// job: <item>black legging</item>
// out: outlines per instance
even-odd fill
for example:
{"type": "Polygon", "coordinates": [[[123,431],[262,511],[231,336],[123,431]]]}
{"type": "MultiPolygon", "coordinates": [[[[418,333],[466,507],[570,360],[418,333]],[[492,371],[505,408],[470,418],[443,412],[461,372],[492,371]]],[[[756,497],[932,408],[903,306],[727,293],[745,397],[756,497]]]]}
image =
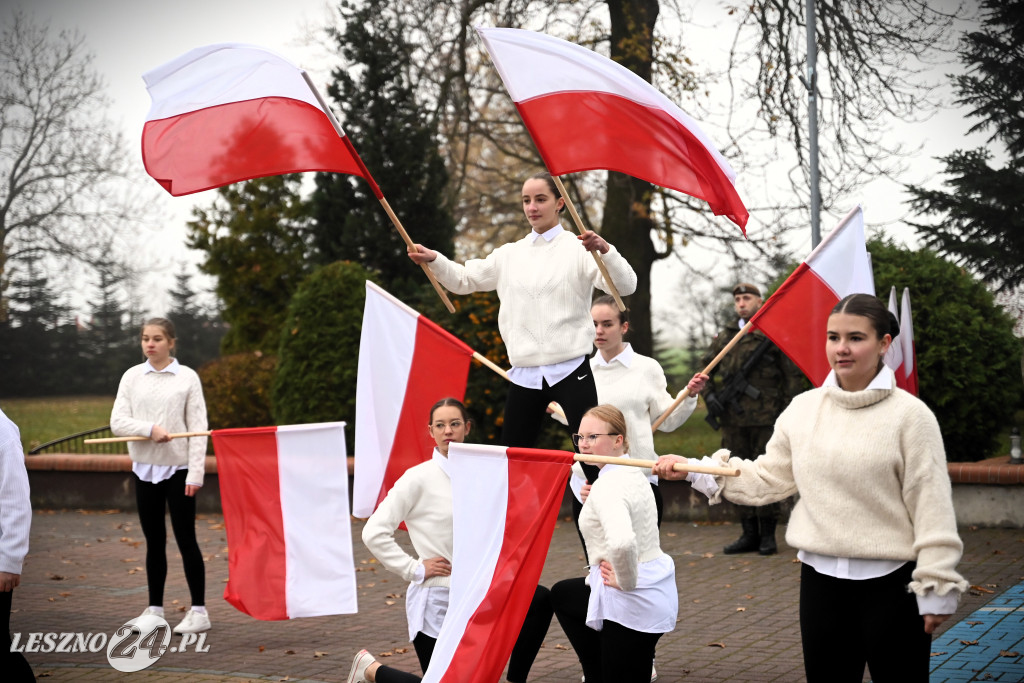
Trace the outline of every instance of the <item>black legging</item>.
{"type": "Polygon", "coordinates": [[[590,590],[583,577],[559,581],[551,590],[551,602],[559,622],[579,658],[587,683],[649,683],[657,644],[662,634],[640,632],[606,619],[600,632],[585,625],[590,595],[590,590]]]}
{"type": "Polygon", "coordinates": [[[3,673],[3,679],[12,683],[34,683],[36,679],[33,672],[22,652],[11,652],[10,625],[10,614],[12,603],[13,591],[0,592],[0,646],[0,669],[3,673]]]}
{"type": "Polygon", "coordinates": [[[177,470],[170,478],[155,484],[143,481],[135,476],[137,506],[141,525],[146,541],[146,567],[150,606],[163,605],[164,587],[167,571],[165,509],[169,509],[172,528],[182,560],[186,579],[189,588],[192,606],[205,606],[205,578],[204,561],[195,536],[196,499],[185,495],[187,470],[177,470]]]}
{"type": "MultiPolygon", "coordinates": [[[[553,614],[550,598],[550,592],[545,586],[537,586],[529,609],[510,657],[506,679],[511,683],[525,683],[533,663],[547,633],[553,614]]],[[[421,680],[419,676],[382,665],[376,670],[375,678],[378,683],[415,683],[421,680]]],[[[413,642],[422,670],[426,671],[437,639],[419,632],[413,642]]]]}
{"type": "Polygon", "coordinates": [[[874,683],[926,683],[929,679],[931,636],[924,631],[924,619],[919,613],[915,594],[906,590],[916,563],[909,562],[887,576],[864,580],[839,579],[819,573],[807,564],[802,565],[800,589],[800,623],[806,675],[809,683],[858,683],[862,680],[866,663],[874,683]]]}

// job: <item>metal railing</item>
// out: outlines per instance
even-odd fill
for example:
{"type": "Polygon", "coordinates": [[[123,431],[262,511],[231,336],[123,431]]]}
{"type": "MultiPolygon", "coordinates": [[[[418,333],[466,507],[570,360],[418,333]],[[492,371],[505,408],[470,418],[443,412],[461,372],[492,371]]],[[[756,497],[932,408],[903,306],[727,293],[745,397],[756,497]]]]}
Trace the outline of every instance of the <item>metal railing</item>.
{"type": "Polygon", "coordinates": [[[123,443],[89,444],[84,443],[85,438],[102,438],[114,436],[109,425],[52,440],[29,450],[28,455],[47,453],[92,454],[128,454],[127,445],[123,443]]]}

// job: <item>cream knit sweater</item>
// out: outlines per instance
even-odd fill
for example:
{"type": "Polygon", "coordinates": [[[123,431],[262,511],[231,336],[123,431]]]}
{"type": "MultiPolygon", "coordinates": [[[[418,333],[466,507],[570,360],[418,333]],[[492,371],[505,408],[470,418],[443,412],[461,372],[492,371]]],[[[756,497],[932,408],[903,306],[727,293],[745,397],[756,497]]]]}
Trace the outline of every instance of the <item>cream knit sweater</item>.
{"type": "Polygon", "coordinates": [[[625,466],[606,465],[593,485],[579,515],[579,528],[585,542],[591,565],[596,566],[604,559],[611,563],[620,587],[624,591],[632,591],[637,587],[638,564],[655,560],[662,555],[657,524],[657,511],[651,486],[640,468],[625,466]]]}
{"type": "MultiPolygon", "coordinates": [[[[111,416],[111,431],[118,436],[150,436],[155,423],[171,433],[207,431],[207,411],[198,374],[186,366],[179,366],[178,372],[147,372],[151,367],[147,362],[130,368],[121,379],[111,416]]],[[[188,466],[186,481],[191,484],[203,485],[207,436],[175,439],[165,443],[142,441],[128,443],[129,454],[135,462],[162,465],[188,466]]]]}
{"type": "MultiPolygon", "coordinates": [[[[433,459],[410,468],[401,476],[365,524],[361,539],[371,552],[388,570],[411,582],[422,560],[440,556],[451,562],[453,550],[453,509],[451,480],[436,460],[439,456],[436,451],[433,459]],[[395,540],[394,532],[403,521],[408,529],[409,537],[418,558],[409,556],[395,540]]],[[[450,576],[437,576],[425,580],[421,585],[425,587],[450,585],[450,576]]]]}
{"type": "MultiPolygon", "coordinates": [[[[657,460],[651,426],[654,422],[676,399],[667,391],[667,383],[664,372],[659,363],[653,359],[633,352],[629,368],[616,360],[606,365],[600,362],[596,353],[591,360],[599,403],[613,405],[621,411],[626,419],[630,455],[636,459],[657,460]]],[[[697,403],[696,397],[687,397],[659,427],[660,431],[671,432],[684,423],[693,412],[697,403]]]]}
{"type": "MultiPolygon", "coordinates": [[[[563,231],[549,242],[542,238],[531,241],[528,237],[499,247],[483,259],[473,259],[460,266],[440,254],[428,265],[443,285],[455,294],[496,290],[501,302],[498,319],[499,331],[506,346],[510,362],[515,367],[532,367],[548,365],[588,355],[592,349],[593,323],[589,313],[594,286],[604,290],[604,280],[593,258],[571,232],[563,231]]],[[[613,246],[602,258],[621,296],[634,293],[637,281],[635,272],[613,246]]]]}
{"type": "Polygon", "coordinates": [[[965,591],[968,583],[955,571],[963,549],[958,535],[942,440],[936,418],[920,400],[896,387],[893,377],[890,389],[847,392],[838,387],[821,387],[797,396],[779,417],[764,455],[753,461],[728,457],[728,450],[714,454],[715,460],[742,469],[739,478],[717,478],[721,489],[710,502],[719,502],[721,494],[734,503],[759,506],[800,493],[788,525],[786,543],[809,552],[839,557],[906,561],[917,560],[910,588],[919,596],[930,590],[941,596],[965,591]]]}

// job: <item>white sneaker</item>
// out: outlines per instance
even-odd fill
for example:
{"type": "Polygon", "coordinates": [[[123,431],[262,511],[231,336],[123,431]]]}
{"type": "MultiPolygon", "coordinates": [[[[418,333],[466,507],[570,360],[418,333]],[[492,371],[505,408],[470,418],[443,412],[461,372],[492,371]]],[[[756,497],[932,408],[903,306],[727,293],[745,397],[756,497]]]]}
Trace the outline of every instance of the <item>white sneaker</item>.
{"type": "Polygon", "coordinates": [[[656,683],[654,682],[658,680],[658,675],[654,664],[652,662],[652,666],[650,683],[656,683]]]}
{"type": "Polygon", "coordinates": [[[144,611],[139,617],[152,616],[156,616],[164,618],[164,613],[157,610],[151,607],[147,607],[144,611]]]}
{"type": "Polygon", "coordinates": [[[202,614],[193,610],[189,610],[182,621],[172,630],[176,633],[198,633],[207,631],[211,629],[211,623],[208,614],[202,614]]]}
{"type": "Polygon", "coordinates": [[[355,656],[346,683],[366,683],[365,674],[367,667],[376,661],[372,655],[364,649],[358,652],[355,656]]]}

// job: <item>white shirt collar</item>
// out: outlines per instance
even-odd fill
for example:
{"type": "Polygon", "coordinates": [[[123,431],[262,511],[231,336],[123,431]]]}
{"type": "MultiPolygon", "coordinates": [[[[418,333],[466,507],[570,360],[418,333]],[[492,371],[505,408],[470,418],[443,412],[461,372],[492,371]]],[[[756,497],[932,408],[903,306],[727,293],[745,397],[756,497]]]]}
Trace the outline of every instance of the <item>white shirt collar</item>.
{"type": "Polygon", "coordinates": [[[445,474],[449,474],[447,469],[449,462],[447,457],[441,453],[437,447],[435,447],[432,454],[432,458],[442,470],[445,474]]]}
{"type": "MultiPolygon", "coordinates": [[[[621,465],[609,463],[602,466],[598,474],[598,477],[603,476],[607,472],[613,471],[616,469],[629,467],[631,466],[625,465],[621,465]]],[[[630,457],[628,453],[624,453],[622,456],[618,456],[622,459],[629,459],[630,457]]]]}
{"type": "MultiPolygon", "coordinates": [[[[892,369],[883,364],[883,367],[876,375],[865,389],[866,390],[878,389],[879,390],[888,390],[892,388],[893,376],[892,369]]],[[[826,386],[839,387],[834,370],[830,370],[822,385],[824,387],[826,386]]]]}
{"type": "Polygon", "coordinates": [[[161,372],[167,372],[176,375],[180,370],[180,364],[176,358],[172,358],[170,364],[161,370],[155,369],[148,359],[144,362],[147,368],[145,374],[152,372],[160,373],[161,372]]]}
{"type": "Polygon", "coordinates": [[[538,237],[543,237],[546,242],[550,242],[561,233],[565,230],[560,224],[556,224],[555,226],[540,234],[533,230],[532,229],[527,237],[532,244],[537,241],[538,237]]]}
{"type": "Polygon", "coordinates": [[[627,342],[624,346],[623,350],[609,361],[605,361],[604,357],[598,349],[595,355],[596,363],[600,366],[608,366],[617,361],[627,368],[630,367],[635,354],[631,347],[631,344],[627,342]]]}

